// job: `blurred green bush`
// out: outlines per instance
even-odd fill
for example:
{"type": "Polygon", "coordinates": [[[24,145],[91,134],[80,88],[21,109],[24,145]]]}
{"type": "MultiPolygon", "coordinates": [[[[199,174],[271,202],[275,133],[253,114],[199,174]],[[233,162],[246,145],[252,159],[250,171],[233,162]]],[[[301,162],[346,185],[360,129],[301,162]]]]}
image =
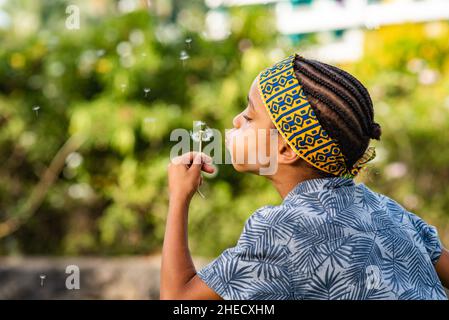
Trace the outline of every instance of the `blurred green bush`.
{"type": "MultiPolygon", "coordinates": [[[[170,148],[176,143],[170,141],[170,131],[176,128],[191,129],[193,120],[205,120],[211,127],[223,130],[232,126],[232,117],[245,107],[247,91],[253,79],[261,69],[294,50],[298,51],[314,41],[312,36],[293,44],[277,34],[272,9],[266,7],[230,8],[232,34],[225,40],[214,42],[205,40],[202,34],[204,8],[196,3],[179,1],[178,16],[162,16],[143,10],[120,14],[109,7],[102,15],[85,17],[80,30],[67,30],[64,26],[65,1],[43,1],[41,5],[34,4],[32,9],[39,24],[35,33],[0,32],[0,254],[95,255],[146,254],[159,251],[162,242],[167,208],[166,171],[170,148]],[[182,50],[188,54],[188,60],[180,60],[182,50]],[[195,13],[193,20],[185,18],[190,11],[195,13]]],[[[382,141],[376,143],[379,155],[376,162],[358,179],[379,192],[387,194],[438,227],[443,239],[448,243],[449,224],[448,220],[449,192],[445,187],[449,176],[449,152],[444,148],[449,126],[449,62],[445,58],[449,52],[449,24],[444,22],[431,25],[410,25],[384,28],[366,32],[366,56],[359,62],[343,66],[366,84],[373,96],[377,120],[383,127],[382,141]]],[[[192,203],[189,219],[191,251],[196,254],[214,256],[235,243],[248,216],[261,205],[280,203],[281,199],[264,178],[236,173],[230,165],[220,165],[218,176],[206,181],[202,189],[207,199],[195,197],[192,203]]]]}

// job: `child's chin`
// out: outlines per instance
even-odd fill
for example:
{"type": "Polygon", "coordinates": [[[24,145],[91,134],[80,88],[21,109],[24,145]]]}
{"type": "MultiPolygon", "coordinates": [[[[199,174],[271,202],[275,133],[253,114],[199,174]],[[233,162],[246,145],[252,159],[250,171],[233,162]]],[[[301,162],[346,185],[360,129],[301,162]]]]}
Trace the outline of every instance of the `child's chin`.
{"type": "Polygon", "coordinates": [[[258,173],[258,169],[256,167],[255,169],[253,165],[242,164],[238,164],[232,163],[233,166],[236,171],[242,173],[253,173],[257,174],[258,173]]]}
{"type": "Polygon", "coordinates": [[[247,171],[244,165],[238,164],[237,164],[233,162],[232,164],[234,168],[237,172],[245,172],[247,171]]]}

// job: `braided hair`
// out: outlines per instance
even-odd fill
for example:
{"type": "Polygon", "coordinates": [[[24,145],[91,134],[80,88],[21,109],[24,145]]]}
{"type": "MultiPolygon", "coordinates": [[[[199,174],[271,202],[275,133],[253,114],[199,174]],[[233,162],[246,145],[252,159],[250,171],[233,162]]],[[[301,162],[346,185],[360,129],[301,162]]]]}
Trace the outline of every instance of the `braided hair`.
{"type": "MultiPolygon", "coordinates": [[[[294,63],[295,75],[302,87],[318,120],[329,136],[337,141],[345,158],[346,167],[351,168],[354,164],[365,152],[369,144],[370,139],[380,140],[381,128],[379,124],[374,121],[374,115],[373,104],[367,89],[354,77],[347,72],[331,65],[296,55],[294,63]]],[[[320,174],[327,177],[327,174],[320,174]]]]}

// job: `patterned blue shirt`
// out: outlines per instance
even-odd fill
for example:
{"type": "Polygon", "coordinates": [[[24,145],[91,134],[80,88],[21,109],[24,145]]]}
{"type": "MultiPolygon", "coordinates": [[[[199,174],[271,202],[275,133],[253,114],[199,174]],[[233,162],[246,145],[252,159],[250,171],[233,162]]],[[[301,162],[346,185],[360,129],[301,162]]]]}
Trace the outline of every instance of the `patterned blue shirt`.
{"type": "Polygon", "coordinates": [[[371,190],[362,183],[357,184],[351,179],[339,177],[305,180],[296,185],[278,206],[265,206],[256,210],[247,220],[236,246],[228,249],[198,272],[198,276],[211,288],[224,299],[289,299],[448,299],[433,266],[441,254],[441,247],[436,228],[425,223],[421,218],[406,210],[394,200],[371,190]]]}

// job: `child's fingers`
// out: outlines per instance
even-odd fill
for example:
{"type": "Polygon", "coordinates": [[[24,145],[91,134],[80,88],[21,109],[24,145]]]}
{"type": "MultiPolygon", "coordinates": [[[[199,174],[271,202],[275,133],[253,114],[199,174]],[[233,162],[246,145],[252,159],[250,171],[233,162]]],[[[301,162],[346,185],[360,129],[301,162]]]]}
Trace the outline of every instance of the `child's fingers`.
{"type": "Polygon", "coordinates": [[[212,162],[212,158],[204,153],[196,152],[190,152],[191,155],[188,156],[193,158],[193,164],[211,164],[212,162]]]}
{"type": "Polygon", "coordinates": [[[196,152],[194,155],[193,161],[191,165],[189,170],[193,171],[197,171],[199,172],[203,166],[204,162],[202,159],[203,158],[201,153],[196,152]]]}
{"type": "Polygon", "coordinates": [[[191,165],[194,161],[195,163],[195,158],[198,154],[202,156],[197,159],[198,160],[197,164],[204,163],[212,163],[212,158],[205,154],[194,151],[192,152],[188,152],[180,156],[173,158],[172,161],[173,163],[178,164],[191,165]],[[202,161],[199,160],[201,159],[202,161]]]}
{"type": "Polygon", "coordinates": [[[210,174],[215,172],[215,167],[209,164],[205,164],[207,163],[203,164],[202,169],[202,171],[209,173],[210,173],[210,174]]]}
{"type": "Polygon", "coordinates": [[[200,171],[200,169],[204,170],[207,172],[214,171],[214,169],[212,165],[212,158],[203,153],[201,153],[195,152],[193,155],[194,157],[192,162],[190,168],[197,171],[200,171]]]}

